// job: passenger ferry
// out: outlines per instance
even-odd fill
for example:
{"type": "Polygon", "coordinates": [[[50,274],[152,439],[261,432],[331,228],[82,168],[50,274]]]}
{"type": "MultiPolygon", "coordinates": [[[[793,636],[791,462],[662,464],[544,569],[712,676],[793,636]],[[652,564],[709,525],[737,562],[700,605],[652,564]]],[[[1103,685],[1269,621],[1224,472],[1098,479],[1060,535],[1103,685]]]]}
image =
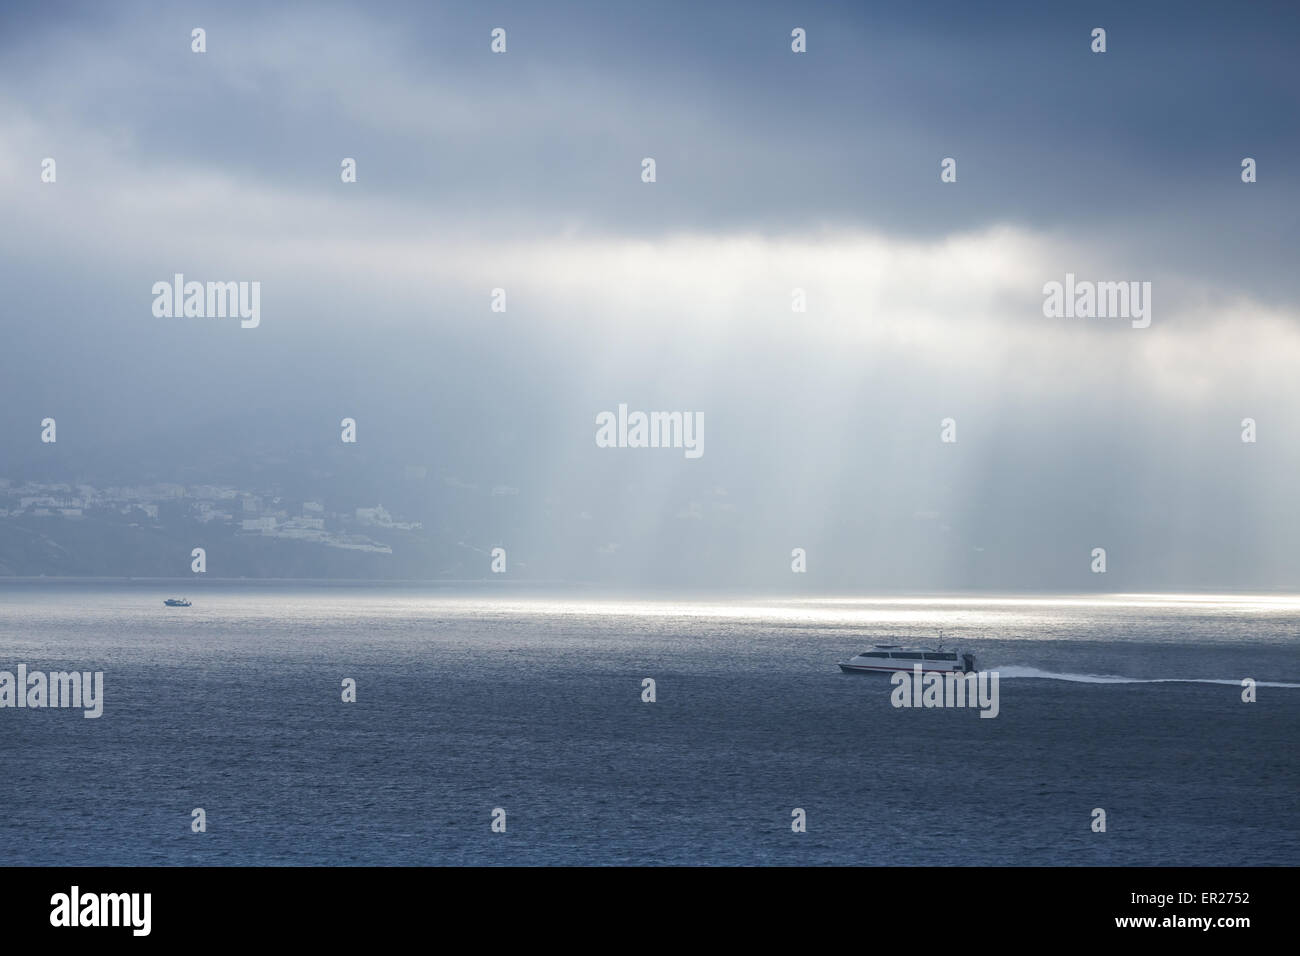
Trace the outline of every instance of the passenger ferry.
{"type": "Polygon", "coordinates": [[[948,673],[969,673],[976,670],[974,654],[938,649],[879,644],[870,650],[859,653],[847,661],[838,662],[841,671],[855,673],[891,673],[899,671],[912,672],[914,667],[919,664],[923,673],[933,672],[948,673]]]}
{"type": "Polygon", "coordinates": [[[171,598],[165,600],[164,604],[169,607],[188,607],[192,606],[190,600],[184,599],[171,598]]]}

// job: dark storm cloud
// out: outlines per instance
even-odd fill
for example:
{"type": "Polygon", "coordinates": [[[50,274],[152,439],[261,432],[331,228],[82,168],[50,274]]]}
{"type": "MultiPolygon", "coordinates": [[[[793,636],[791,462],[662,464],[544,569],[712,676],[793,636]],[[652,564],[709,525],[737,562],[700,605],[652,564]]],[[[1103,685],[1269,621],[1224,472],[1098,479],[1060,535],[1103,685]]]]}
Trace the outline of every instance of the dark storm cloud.
{"type": "Polygon", "coordinates": [[[1284,426],[1300,412],[1291,382],[1300,350],[1294,273],[1297,19],[1283,8],[1212,5],[892,5],[167,5],[7,6],[0,35],[0,208],[6,214],[0,436],[9,468],[41,464],[33,423],[57,412],[68,470],[125,472],[161,445],[180,465],[212,448],[253,467],[261,442],[288,449],[334,439],[341,415],[359,417],[376,481],[403,463],[435,462],[455,482],[513,487],[509,534],[551,546],[554,564],[579,577],[593,560],[633,581],[787,580],[790,547],[808,546],[823,585],[1089,586],[1086,553],[1100,542],[1149,581],[1280,583],[1299,568],[1283,541],[1298,525],[1290,491],[1296,456],[1284,426]],[[619,404],[704,411],[708,450],[698,462],[640,457],[594,447],[594,415],[619,404]],[[1153,282],[1153,328],[1043,317],[1041,286],[1072,272],[1086,278],[1153,282]],[[179,271],[196,280],[261,280],[264,318],[259,328],[152,316],[150,287],[179,271]],[[1238,422],[1248,414],[1268,423],[1258,448],[1241,445],[1238,422]],[[958,419],[958,445],[939,445],[939,420],[958,419]],[[488,312],[489,291],[508,287],[509,312],[488,312]],[[58,184],[39,183],[42,157],[59,160],[58,184]],[[508,29],[509,54],[488,52],[494,26],[508,29]],[[791,27],[808,29],[808,54],[790,53],[791,27]],[[1260,182],[1240,182],[1241,157],[1259,160],[1260,182]],[[339,183],[343,156],[358,159],[358,184],[339,183]],[[938,182],[942,157],[958,159],[958,183],[938,182]],[[1108,53],[1088,51],[1092,27],[1108,29],[1108,53]],[[807,289],[809,313],[791,314],[791,287],[807,289]],[[208,53],[189,52],[193,26],[207,29],[208,53]],[[642,156],[659,163],[654,186],[639,181],[642,156]]]}

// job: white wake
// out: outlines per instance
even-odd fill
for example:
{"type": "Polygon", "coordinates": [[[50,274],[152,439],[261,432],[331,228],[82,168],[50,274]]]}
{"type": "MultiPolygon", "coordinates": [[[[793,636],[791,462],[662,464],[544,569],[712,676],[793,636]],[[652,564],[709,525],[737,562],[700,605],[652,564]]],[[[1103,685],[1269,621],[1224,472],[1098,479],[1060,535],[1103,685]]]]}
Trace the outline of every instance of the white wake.
{"type": "MultiPolygon", "coordinates": [[[[1016,678],[1035,678],[1087,683],[1117,684],[1136,683],[1202,683],[1241,686],[1241,678],[1235,679],[1159,678],[1138,678],[1119,676],[1051,672],[1032,667],[1014,666],[989,668],[998,673],[1001,679],[1016,678]]],[[[1300,683],[1274,682],[1256,680],[1256,686],[1265,687],[1300,688],[1300,683]]]]}

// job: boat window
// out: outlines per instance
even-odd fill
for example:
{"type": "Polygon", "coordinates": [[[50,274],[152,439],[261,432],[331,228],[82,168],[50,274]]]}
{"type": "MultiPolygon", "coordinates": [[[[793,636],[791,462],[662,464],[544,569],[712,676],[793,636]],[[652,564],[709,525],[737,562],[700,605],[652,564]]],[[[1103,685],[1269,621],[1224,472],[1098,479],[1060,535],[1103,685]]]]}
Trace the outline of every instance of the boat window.
{"type": "Polygon", "coordinates": [[[887,652],[871,651],[863,652],[857,656],[859,657],[882,658],[888,658],[889,654],[887,652]]]}
{"type": "Polygon", "coordinates": [[[892,657],[896,659],[901,659],[918,660],[923,659],[923,653],[905,652],[893,652],[892,657]]]}
{"type": "Polygon", "coordinates": [[[948,653],[924,653],[924,660],[949,661],[956,661],[956,653],[948,653]]]}

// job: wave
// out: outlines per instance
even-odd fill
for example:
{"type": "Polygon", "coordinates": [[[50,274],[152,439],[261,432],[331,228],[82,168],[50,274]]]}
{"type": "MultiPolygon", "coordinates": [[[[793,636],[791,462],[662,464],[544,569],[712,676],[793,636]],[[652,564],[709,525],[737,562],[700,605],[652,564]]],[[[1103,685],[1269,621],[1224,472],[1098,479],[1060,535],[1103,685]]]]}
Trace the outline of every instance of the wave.
{"type": "MultiPolygon", "coordinates": [[[[1014,666],[989,668],[998,673],[1000,679],[1019,678],[1034,678],[1086,683],[1119,684],[1138,683],[1200,683],[1241,686],[1241,679],[1153,678],[1140,678],[1111,675],[1082,674],[1045,671],[1034,667],[1014,666]]],[[[1300,683],[1262,681],[1256,680],[1256,686],[1265,687],[1300,688],[1300,683]]]]}

